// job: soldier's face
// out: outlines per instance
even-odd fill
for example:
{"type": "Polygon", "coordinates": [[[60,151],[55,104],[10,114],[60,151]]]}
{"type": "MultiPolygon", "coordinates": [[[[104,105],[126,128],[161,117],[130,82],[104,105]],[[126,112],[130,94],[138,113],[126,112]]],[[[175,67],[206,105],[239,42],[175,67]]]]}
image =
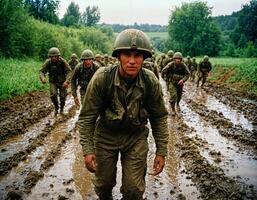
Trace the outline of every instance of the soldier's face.
{"type": "Polygon", "coordinates": [[[174,59],[175,63],[176,64],[180,64],[181,63],[181,59],[180,58],[176,58],[174,59]]]}
{"type": "Polygon", "coordinates": [[[90,67],[92,64],[93,60],[91,59],[84,59],[83,61],[83,65],[86,67],[90,67]]]}
{"type": "Polygon", "coordinates": [[[51,61],[52,62],[57,62],[59,57],[60,56],[52,56],[50,57],[51,61]]]}
{"type": "Polygon", "coordinates": [[[139,72],[142,66],[144,60],[143,53],[139,51],[133,50],[125,50],[120,53],[119,58],[120,63],[121,67],[119,69],[120,75],[126,78],[135,78],[139,72]]]}

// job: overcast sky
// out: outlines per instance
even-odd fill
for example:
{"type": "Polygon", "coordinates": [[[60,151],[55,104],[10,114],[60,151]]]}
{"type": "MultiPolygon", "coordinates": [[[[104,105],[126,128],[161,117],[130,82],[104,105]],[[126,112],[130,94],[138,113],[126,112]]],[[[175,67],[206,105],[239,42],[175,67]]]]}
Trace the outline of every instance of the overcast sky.
{"type": "MultiPolygon", "coordinates": [[[[84,12],[86,7],[96,5],[100,10],[101,18],[99,23],[117,24],[115,23],[124,24],[134,24],[134,22],[141,23],[156,24],[167,25],[170,13],[171,10],[182,5],[182,2],[192,2],[195,0],[73,0],[75,3],[79,5],[80,11],[81,13],[84,12]]],[[[208,6],[212,7],[212,15],[214,16],[231,14],[233,11],[237,11],[241,9],[242,5],[250,2],[250,0],[205,0],[208,6]]],[[[60,0],[59,13],[59,17],[62,18],[68,6],[72,1],[72,0],[64,0],[60,0]]]]}

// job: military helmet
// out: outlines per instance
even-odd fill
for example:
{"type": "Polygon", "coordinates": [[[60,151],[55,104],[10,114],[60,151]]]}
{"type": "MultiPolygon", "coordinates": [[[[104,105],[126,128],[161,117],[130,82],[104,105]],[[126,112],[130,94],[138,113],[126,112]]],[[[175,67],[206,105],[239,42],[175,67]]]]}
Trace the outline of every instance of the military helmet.
{"type": "Polygon", "coordinates": [[[183,59],[183,56],[181,52],[175,52],[173,56],[174,59],[179,58],[179,59],[183,59]]]}
{"type": "Polygon", "coordinates": [[[192,57],[192,60],[196,60],[196,58],[194,57],[192,57]]]}
{"type": "Polygon", "coordinates": [[[169,50],[167,53],[168,56],[171,57],[175,54],[174,53],[173,50],[169,50]]]}
{"type": "Polygon", "coordinates": [[[192,57],[188,56],[187,55],[187,59],[190,59],[192,57]]]}
{"type": "Polygon", "coordinates": [[[150,40],[147,35],[143,32],[139,30],[135,29],[127,29],[121,32],[120,32],[116,38],[114,45],[114,48],[112,54],[113,57],[118,57],[118,55],[119,51],[123,50],[127,50],[132,49],[139,50],[143,52],[144,58],[152,57],[152,49],[151,45],[150,40]]]}
{"type": "Polygon", "coordinates": [[[77,56],[74,52],[71,56],[71,58],[77,59],[77,56]]]}
{"type": "Polygon", "coordinates": [[[87,49],[83,51],[81,55],[81,60],[90,59],[94,59],[94,55],[92,51],[88,49],[87,49]]]}
{"type": "Polygon", "coordinates": [[[49,49],[48,53],[48,57],[56,56],[60,56],[61,55],[59,49],[55,47],[53,47],[49,49]]]}
{"type": "Polygon", "coordinates": [[[97,58],[101,58],[101,55],[100,54],[96,54],[95,57],[97,58]]]}
{"type": "Polygon", "coordinates": [[[203,59],[204,61],[208,61],[209,59],[209,58],[206,54],[203,59]]]}

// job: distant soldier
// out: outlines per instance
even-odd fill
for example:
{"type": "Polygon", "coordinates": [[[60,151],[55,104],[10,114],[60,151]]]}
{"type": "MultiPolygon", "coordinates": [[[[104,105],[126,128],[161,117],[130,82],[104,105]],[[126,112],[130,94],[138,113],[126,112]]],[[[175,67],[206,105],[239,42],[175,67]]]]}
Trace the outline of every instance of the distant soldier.
{"type": "Polygon", "coordinates": [[[148,69],[154,73],[159,80],[159,72],[157,66],[158,65],[156,65],[152,62],[150,58],[146,58],[143,63],[142,67],[148,69]]]}
{"type": "Polygon", "coordinates": [[[48,56],[49,57],[44,63],[40,71],[40,79],[43,84],[47,83],[46,82],[46,79],[45,74],[48,73],[49,79],[50,93],[50,97],[54,105],[55,111],[55,115],[57,115],[60,107],[60,113],[63,113],[63,111],[67,94],[66,88],[68,87],[71,74],[72,71],[68,64],[66,60],[62,58],[59,49],[55,47],[53,47],[49,49],[48,56]],[[58,93],[59,95],[60,102],[58,102],[58,93]]]}
{"type": "Polygon", "coordinates": [[[197,72],[198,76],[197,83],[197,87],[199,87],[199,83],[202,79],[202,82],[201,87],[203,87],[204,83],[205,83],[209,73],[212,69],[212,66],[210,62],[209,61],[209,57],[206,55],[205,54],[203,61],[200,62],[198,66],[197,72]]]}
{"type": "Polygon", "coordinates": [[[74,70],[76,66],[79,62],[79,61],[76,54],[74,52],[71,56],[71,58],[68,62],[69,65],[72,70],[74,70]]]}
{"type": "Polygon", "coordinates": [[[185,63],[187,66],[190,72],[190,78],[192,74],[192,68],[191,70],[192,65],[192,61],[190,56],[187,56],[187,58],[185,62],[185,63]]]}
{"type": "Polygon", "coordinates": [[[167,53],[167,55],[164,61],[163,66],[164,67],[169,63],[173,61],[173,57],[174,53],[173,50],[169,50],[167,53]]]}
{"type": "Polygon", "coordinates": [[[166,76],[168,84],[168,88],[170,95],[170,100],[172,111],[172,116],[176,115],[175,104],[176,106],[178,111],[180,109],[179,104],[180,100],[181,100],[184,82],[189,78],[190,73],[186,65],[182,61],[183,57],[181,53],[180,52],[176,52],[173,57],[174,61],[169,63],[162,71],[162,76],[166,76]]]}
{"type": "Polygon", "coordinates": [[[163,71],[161,70],[165,67],[164,64],[166,56],[164,53],[163,54],[162,53],[160,57],[157,61],[157,64],[159,71],[163,71]]]}
{"type": "Polygon", "coordinates": [[[191,80],[194,81],[196,77],[197,70],[198,64],[196,61],[196,58],[194,57],[192,58],[191,71],[191,80]]]}
{"type": "Polygon", "coordinates": [[[80,87],[80,91],[81,101],[83,100],[88,84],[92,77],[99,67],[99,65],[95,62],[93,61],[94,57],[94,55],[92,51],[88,49],[86,50],[84,50],[81,55],[81,61],[82,61],[79,65],[78,64],[74,70],[73,75],[71,81],[71,86],[72,94],[74,98],[74,101],[77,106],[80,106],[80,102],[77,96],[77,90],[78,84],[80,87]]]}
{"type": "Polygon", "coordinates": [[[105,63],[103,62],[100,54],[96,54],[95,58],[95,62],[101,67],[104,67],[105,65],[105,63]]]}

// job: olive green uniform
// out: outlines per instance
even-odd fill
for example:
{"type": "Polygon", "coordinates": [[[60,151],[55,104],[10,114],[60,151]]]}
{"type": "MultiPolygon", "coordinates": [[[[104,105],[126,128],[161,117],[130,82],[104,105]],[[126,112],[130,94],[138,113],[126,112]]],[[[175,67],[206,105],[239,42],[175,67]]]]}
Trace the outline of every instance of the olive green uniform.
{"type": "Polygon", "coordinates": [[[182,80],[185,82],[189,77],[190,73],[186,65],[182,62],[178,65],[175,64],[175,62],[170,62],[162,71],[162,76],[164,76],[167,78],[168,88],[170,95],[170,104],[171,102],[172,106],[175,106],[176,102],[178,105],[182,97],[183,85],[178,85],[178,83],[181,79],[182,80]]]}
{"type": "Polygon", "coordinates": [[[198,66],[197,73],[198,73],[197,86],[199,86],[199,83],[202,79],[202,86],[203,86],[207,79],[209,71],[210,72],[212,68],[212,67],[211,63],[208,61],[201,61],[198,66]]]}
{"type": "Polygon", "coordinates": [[[168,140],[167,127],[167,111],[165,107],[160,84],[154,74],[148,70],[142,68],[134,81],[130,83],[126,83],[118,73],[119,65],[112,65],[112,66],[101,68],[95,73],[88,86],[79,119],[80,142],[83,149],[84,155],[96,153],[96,161],[97,165],[94,182],[96,192],[100,199],[111,199],[112,190],[116,183],[117,164],[119,152],[121,156],[122,172],[123,175],[121,191],[123,195],[123,199],[143,199],[143,195],[145,188],[145,179],[147,163],[147,158],[148,146],[147,142],[148,130],[146,126],[149,118],[156,145],[156,154],[164,156],[167,154],[167,144],[168,140]]]}
{"type": "Polygon", "coordinates": [[[43,65],[40,71],[40,76],[41,80],[45,79],[45,75],[47,72],[49,77],[50,93],[50,97],[54,105],[55,109],[55,111],[58,111],[59,107],[58,96],[59,93],[60,105],[61,111],[62,111],[65,105],[66,95],[67,97],[67,90],[62,86],[65,81],[70,79],[72,71],[68,64],[66,60],[61,57],[58,58],[60,59],[56,62],[51,62],[51,59],[47,59],[43,65]]]}
{"type": "Polygon", "coordinates": [[[92,66],[88,67],[84,67],[82,62],[79,65],[78,64],[74,70],[71,81],[71,89],[73,97],[77,97],[77,90],[78,84],[80,87],[80,92],[81,100],[83,99],[86,92],[87,87],[89,82],[99,67],[99,65],[93,61],[92,66]]]}
{"type": "Polygon", "coordinates": [[[159,80],[159,72],[157,67],[158,66],[153,63],[153,62],[146,60],[144,60],[142,67],[148,69],[154,73],[159,80]]]}
{"type": "Polygon", "coordinates": [[[191,80],[193,80],[194,81],[196,77],[197,67],[198,69],[198,63],[197,62],[193,60],[191,66],[191,80]]]}
{"type": "Polygon", "coordinates": [[[74,70],[76,66],[79,62],[79,60],[77,59],[72,59],[68,61],[68,63],[71,69],[74,70]]]}

